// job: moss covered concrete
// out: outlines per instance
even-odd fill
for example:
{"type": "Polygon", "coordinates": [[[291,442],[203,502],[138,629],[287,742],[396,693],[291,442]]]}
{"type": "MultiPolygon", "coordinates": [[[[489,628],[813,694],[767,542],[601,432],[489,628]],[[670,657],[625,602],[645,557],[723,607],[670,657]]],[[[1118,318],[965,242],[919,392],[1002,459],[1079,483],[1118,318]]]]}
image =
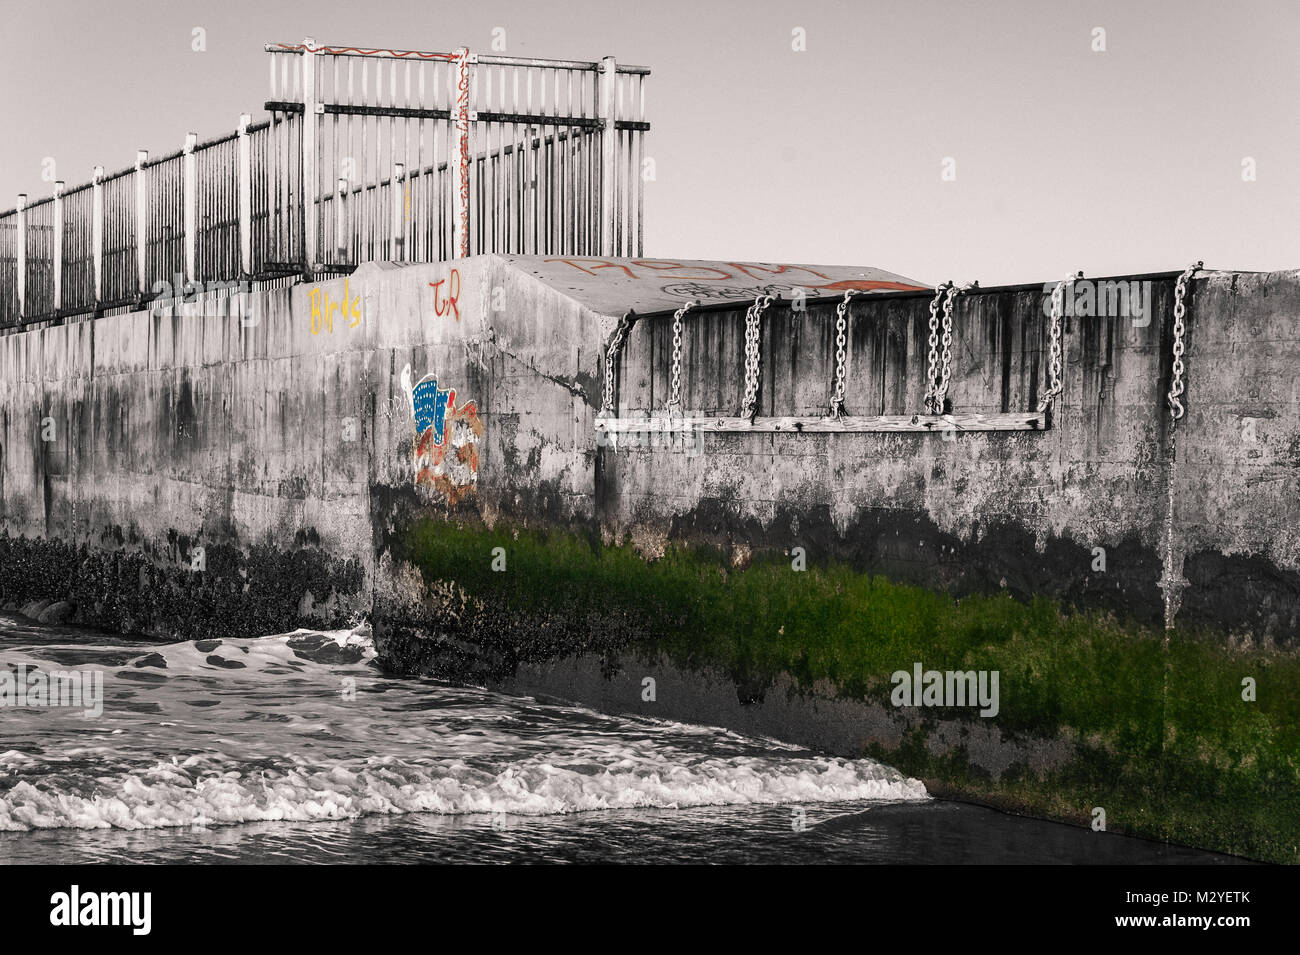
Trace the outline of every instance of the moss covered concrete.
{"type": "Polygon", "coordinates": [[[1129,620],[1001,594],[954,598],[827,562],[796,571],[788,554],[757,555],[743,567],[711,548],[669,547],[661,558],[648,562],[628,546],[609,546],[582,534],[429,519],[407,528],[391,540],[393,566],[417,570],[426,598],[415,613],[398,601],[375,607],[382,662],[392,670],[485,682],[507,680],[523,665],[566,657],[598,657],[611,674],[627,660],[665,658],[687,671],[727,673],[742,700],[760,701],[774,685],[791,685],[811,703],[829,697],[897,718],[889,731],[865,731],[854,755],[872,755],[923,779],[934,792],[1083,824],[1091,823],[1095,806],[1105,809],[1108,829],[1273,861],[1300,862],[1300,659],[1292,652],[1232,643],[1221,634],[1159,631],[1129,620]],[[1000,675],[1000,712],[983,720],[971,708],[894,709],[889,674],[917,663],[929,670],[997,670],[1000,675]],[[961,737],[988,739],[990,731],[1016,759],[991,759],[960,742],[961,737]],[[1242,700],[1245,677],[1256,680],[1256,701],[1242,700]],[[1021,758],[1034,750],[1058,754],[1052,759],[1021,758]]]}

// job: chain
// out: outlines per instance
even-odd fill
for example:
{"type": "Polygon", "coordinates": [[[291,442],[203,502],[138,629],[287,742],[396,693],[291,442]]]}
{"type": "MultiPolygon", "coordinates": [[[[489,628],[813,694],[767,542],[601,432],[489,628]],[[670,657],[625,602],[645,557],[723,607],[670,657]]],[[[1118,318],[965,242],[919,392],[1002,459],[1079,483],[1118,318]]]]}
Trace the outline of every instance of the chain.
{"type": "Polygon", "coordinates": [[[1184,301],[1188,282],[1193,274],[1203,266],[1203,262],[1199,261],[1185,269],[1176,282],[1173,313],[1174,317],[1174,336],[1171,387],[1167,397],[1174,422],[1184,415],[1185,410],[1180,399],[1185,390],[1183,357],[1185,349],[1185,321],[1186,310],[1184,301]]]}
{"type": "Polygon", "coordinates": [[[682,382],[681,371],[682,337],[683,325],[682,320],[685,313],[697,303],[689,300],[675,312],[673,326],[671,380],[671,395],[667,405],[670,411],[680,411],[682,382]]]}
{"type": "Polygon", "coordinates": [[[1037,409],[1040,413],[1048,410],[1054,399],[1063,391],[1062,370],[1062,319],[1064,288],[1083,276],[1082,271],[1068,276],[1057,284],[1051,295],[1051,319],[1049,337],[1049,384],[1040,401],[1037,409]]]}
{"type": "Polygon", "coordinates": [[[947,392],[951,379],[953,304],[956,295],[978,286],[978,282],[971,282],[959,288],[950,282],[943,304],[943,326],[941,363],[939,379],[932,392],[930,410],[936,415],[944,413],[947,392]]]}
{"type": "Polygon", "coordinates": [[[610,342],[607,352],[605,370],[604,392],[601,411],[602,415],[612,413],[614,409],[614,370],[626,335],[632,324],[632,318],[630,312],[622,317],[610,342]]]}
{"type": "Polygon", "coordinates": [[[1203,262],[1197,261],[1183,271],[1176,282],[1174,298],[1173,355],[1170,390],[1167,396],[1171,414],[1167,458],[1167,503],[1165,521],[1165,568],[1160,587],[1164,592],[1165,614],[1165,648],[1168,649],[1168,632],[1172,630],[1177,611],[1181,602],[1180,593],[1187,581],[1174,572],[1175,547],[1174,542],[1174,527],[1177,463],[1177,426],[1185,411],[1180,398],[1185,389],[1184,380],[1185,367],[1182,358],[1185,352],[1185,299],[1188,281],[1195,272],[1203,267],[1203,262]]]}
{"type": "Polygon", "coordinates": [[[760,349],[760,320],[762,312],[774,301],[773,295],[759,294],[746,313],[745,344],[745,388],[741,416],[752,420],[755,414],[758,388],[760,349]]]}
{"type": "Polygon", "coordinates": [[[861,293],[856,289],[849,289],[845,291],[844,297],[837,307],[836,336],[836,360],[835,383],[830,403],[831,416],[835,418],[843,417],[845,413],[844,406],[846,367],[846,334],[848,306],[853,295],[861,293]]]}
{"type": "Polygon", "coordinates": [[[927,387],[924,398],[924,403],[927,411],[932,411],[938,382],[939,340],[939,320],[938,311],[940,302],[944,295],[946,289],[954,283],[950,281],[936,286],[935,294],[929,306],[929,345],[928,358],[927,387]]]}

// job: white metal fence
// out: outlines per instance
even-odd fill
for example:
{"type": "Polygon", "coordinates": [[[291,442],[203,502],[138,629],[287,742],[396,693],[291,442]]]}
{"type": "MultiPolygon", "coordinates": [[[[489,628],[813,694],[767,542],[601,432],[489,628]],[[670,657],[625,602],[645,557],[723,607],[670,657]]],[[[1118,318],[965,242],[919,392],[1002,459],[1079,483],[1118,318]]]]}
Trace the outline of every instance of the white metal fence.
{"type": "Polygon", "coordinates": [[[348,270],[368,260],[433,261],[484,253],[641,256],[646,68],[617,64],[611,56],[596,62],[545,60],[471,54],[466,48],[446,53],[317,46],[310,38],[300,45],[269,44],[270,86],[267,120],[256,123],[245,113],[236,132],[202,144],[190,133],[182,149],[154,160],[141,150],[134,166],[107,176],[96,166],[92,182],[31,203],[24,194],[15,209],[0,214],[0,327],[137,303],[152,297],[160,283],[229,281],[348,270]]]}

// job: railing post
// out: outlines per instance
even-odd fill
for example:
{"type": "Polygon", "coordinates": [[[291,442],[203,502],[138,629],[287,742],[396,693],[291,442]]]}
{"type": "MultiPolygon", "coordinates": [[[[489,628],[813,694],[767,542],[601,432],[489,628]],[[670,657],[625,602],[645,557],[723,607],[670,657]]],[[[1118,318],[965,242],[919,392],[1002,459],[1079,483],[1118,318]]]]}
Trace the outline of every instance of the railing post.
{"type": "Polygon", "coordinates": [[[455,50],[456,94],[454,117],[455,135],[449,137],[450,154],[448,164],[449,171],[454,170],[452,199],[454,232],[453,257],[464,257],[469,255],[470,245],[469,238],[470,136],[470,65],[472,61],[468,48],[462,47],[455,50]]]}
{"type": "Polygon", "coordinates": [[[27,240],[27,218],[26,205],[27,195],[21,192],[17,198],[17,233],[15,238],[16,246],[16,288],[18,315],[20,320],[26,317],[27,240]]]}
{"type": "Polygon", "coordinates": [[[182,162],[183,166],[183,216],[184,238],[184,264],[186,281],[198,281],[196,252],[197,246],[197,176],[196,172],[197,158],[194,151],[197,144],[197,134],[192,132],[186,135],[182,162]]]}
{"type": "Polygon", "coordinates": [[[612,255],[614,251],[616,198],[615,191],[617,156],[617,143],[615,126],[617,105],[616,88],[617,78],[615,57],[607,56],[601,60],[598,94],[598,115],[602,122],[602,142],[600,193],[600,256],[612,255]]]}
{"type": "Polygon", "coordinates": [[[391,253],[393,261],[405,261],[404,224],[405,176],[405,163],[395,163],[390,184],[390,191],[392,195],[392,246],[391,253]]]}
{"type": "Polygon", "coordinates": [[[53,213],[53,260],[52,264],[53,294],[52,312],[56,313],[62,308],[62,270],[64,246],[63,237],[63,192],[65,185],[64,180],[57,180],[54,184],[53,213]]]}
{"type": "Polygon", "coordinates": [[[240,265],[241,273],[245,276],[252,275],[251,192],[251,145],[248,129],[251,119],[250,113],[243,113],[239,115],[238,134],[238,209],[239,221],[240,265]]]}
{"type": "Polygon", "coordinates": [[[149,218],[147,175],[148,151],[142,149],[137,151],[135,167],[135,197],[136,225],[135,229],[137,276],[138,291],[141,297],[148,293],[151,287],[147,284],[148,270],[147,256],[148,252],[149,218]]]}
{"type": "Polygon", "coordinates": [[[92,187],[92,253],[94,298],[96,305],[103,301],[103,241],[104,225],[103,180],[104,170],[102,166],[95,166],[93,170],[92,187]]]}
{"type": "MultiPolygon", "coordinates": [[[[349,184],[347,178],[338,178],[334,200],[335,212],[335,223],[336,263],[344,263],[348,261],[347,256],[350,237],[345,234],[346,221],[344,203],[349,184]]],[[[347,197],[350,201],[350,193],[347,197]]]]}
{"type": "Polygon", "coordinates": [[[317,112],[323,112],[323,104],[318,105],[316,87],[316,56],[323,55],[323,51],[314,53],[310,50],[315,44],[313,38],[307,36],[301,57],[303,104],[303,123],[301,140],[302,158],[303,256],[308,277],[318,266],[317,256],[318,190],[317,137],[317,112]]]}

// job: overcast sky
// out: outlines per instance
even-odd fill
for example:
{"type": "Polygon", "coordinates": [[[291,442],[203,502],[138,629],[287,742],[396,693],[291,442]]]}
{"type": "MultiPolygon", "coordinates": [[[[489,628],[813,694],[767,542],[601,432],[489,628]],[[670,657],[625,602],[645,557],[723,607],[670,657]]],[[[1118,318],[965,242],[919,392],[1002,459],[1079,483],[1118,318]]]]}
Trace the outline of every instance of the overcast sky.
{"type": "Polygon", "coordinates": [[[605,55],[652,68],[647,99],[657,180],[646,185],[646,256],[879,266],[930,283],[950,278],[991,284],[1047,281],[1076,269],[1098,275],[1177,269],[1199,257],[1210,267],[1255,270],[1300,268],[1300,138],[1295,105],[1300,99],[1300,2],[1055,2],[1051,0],[839,2],[773,0],[727,3],[628,0],[434,3],[429,0],[301,3],[0,0],[6,53],[0,63],[0,209],[11,208],[18,192],[46,196],[40,163],[49,155],[70,186],[88,180],[96,162],[111,171],[132,164],[136,148],[169,153],[191,129],[205,138],[232,130],[241,110],[260,116],[267,96],[264,42],[301,40],[444,51],[463,45],[488,53],[494,27],[504,27],[508,54],[593,60],[605,55]],[[191,50],[193,28],[206,30],[206,52],[191,50]],[[806,51],[791,49],[795,27],[806,33],[806,51]],[[945,157],[955,160],[955,181],[942,179],[945,157]],[[1104,29],[1106,52],[1093,52],[1097,27],[1104,29]],[[1246,159],[1254,161],[1255,181],[1242,180],[1246,159]]]}

